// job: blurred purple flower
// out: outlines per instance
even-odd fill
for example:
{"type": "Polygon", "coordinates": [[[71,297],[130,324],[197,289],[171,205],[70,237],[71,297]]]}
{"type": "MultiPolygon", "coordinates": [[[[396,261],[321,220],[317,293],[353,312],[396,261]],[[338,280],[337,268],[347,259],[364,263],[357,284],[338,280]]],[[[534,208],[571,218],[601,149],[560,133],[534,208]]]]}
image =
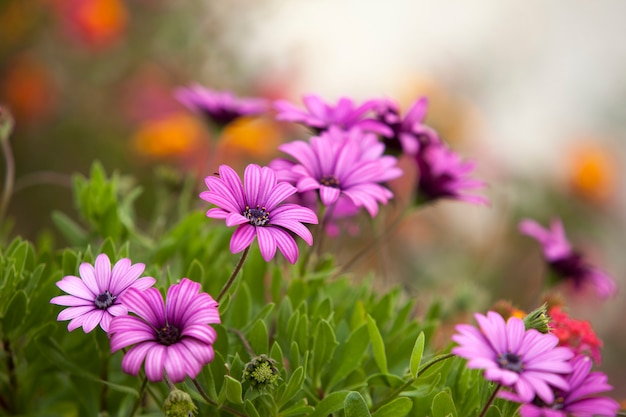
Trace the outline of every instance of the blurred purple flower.
{"type": "Polygon", "coordinates": [[[70,320],[67,330],[71,331],[82,326],[85,333],[89,333],[99,324],[104,331],[108,333],[112,317],[126,315],[128,311],[126,305],[120,299],[130,287],[139,290],[144,290],[154,285],[155,279],[151,277],[139,278],[146,266],[141,263],[132,265],[130,260],[126,258],[120,260],[111,268],[110,260],[106,254],[101,254],[96,257],[95,267],[88,263],[82,263],[79,268],[80,278],[73,276],[66,276],[55,284],[61,289],[71,295],[63,295],[52,298],[50,303],[69,307],[59,313],[57,321],[70,320]]]}
{"type": "Polygon", "coordinates": [[[591,417],[598,416],[615,417],[620,407],[619,403],[611,398],[596,395],[613,389],[607,382],[607,376],[600,372],[591,372],[592,362],[588,356],[580,355],[571,360],[573,371],[565,378],[570,388],[566,390],[554,390],[554,400],[550,403],[537,397],[531,402],[525,402],[512,393],[503,393],[504,398],[509,400],[523,403],[520,409],[520,416],[525,417],[591,417]]]}
{"type": "Polygon", "coordinates": [[[518,397],[526,402],[531,401],[536,395],[544,401],[551,404],[554,400],[554,395],[551,386],[564,390],[569,389],[569,385],[561,374],[571,373],[572,367],[568,361],[574,354],[569,348],[557,347],[558,339],[555,335],[541,333],[534,329],[525,330],[524,321],[516,317],[511,317],[506,323],[500,314],[490,311],[486,315],[474,314],[480,329],[466,324],[456,325],[457,333],[451,338],[460,345],[452,349],[453,353],[468,360],[467,367],[471,369],[484,369],[484,377],[507,387],[513,387],[518,397]]]}
{"type": "Polygon", "coordinates": [[[347,130],[357,127],[364,131],[376,133],[383,135],[391,136],[394,132],[385,124],[371,118],[366,118],[365,115],[373,109],[377,105],[377,100],[369,100],[357,107],[351,99],[344,97],[340,98],[335,106],[329,104],[325,102],[317,95],[307,95],[302,98],[307,110],[302,110],[286,100],[279,100],[274,103],[274,106],[277,111],[276,119],[280,121],[287,121],[300,123],[320,133],[332,126],[347,130]]]}
{"type": "Polygon", "coordinates": [[[209,294],[200,292],[201,285],[184,277],[179,284],[172,285],[168,290],[165,304],[159,289],[153,288],[143,291],[131,289],[125,294],[125,302],[132,313],[137,314],[117,317],[113,320],[110,327],[112,353],[123,348],[133,345],[123,358],[122,369],[132,375],[137,375],[143,361],[147,378],[154,383],[163,380],[163,371],[175,383],[183,381],[185,377],[196,378],[204,365],[212,361],[214,357],[213,345],[218,334],[209,324],[220,323],[218,304],[209,294]]]}
{"type": "Polygon", "coordinates": [[[486,197],[469,193],[468,191],[485,187],[485,182],[469,178],[467,177],[474,169],[475,163],[461,160],[460,156],[447,147],[444,142],[432,142],[425,146],[422,146],[414,158],[418,168],[419,176],[417,184],[417,199],[423,201],[431,201],[443,198],[449,198],[476,204],[488,205],[489,201],[486,197]]]}
{"type": "Polygon", "coordinates": [[[422,142],[428,143],[440,141],[435,131],[423,124],[428,104],[427,97],[422,97],[413,103],[403,118],[397,103],[389,99],[383,99],[379,100],[374,110],[377,116],[378,120],[389,126],[392,131],[392,135],[387,135],[383,140],[388,151],[393,154],[403,153],[409,155],[415,155],[418,151],[422,142]]]}
{"type": "Polygon", "coordinates": [[[190,87],[176,89],[175,96],[180,102],[193,111],[200,113],[218,125],[222,127],[241,117],[248,116],[257,116],[269,110],[269,101],[257,98],[239,98],[227,91],[215,91],[197,84],[190,87]]]}
{"type": "Polygon", "coordinates": [[[575,290],[582,291],[585,286],[592,286],[601,298],[607,298],[616,294],[617,290],[616,284],[611,277],[601,270],[588,264],[581,254],[573,250],[566,236],[561,219],[553,219],[549,228],[545,229],[534,220],[526,219],[519,223],[520,232],[533,238],[539,242],[542,247],[544,256],[551,269],[560,277],[572,283],[575,290]]]}
{"type": "Polygon", "coordinates": [[[252,164],[246,167],[244,174],[244,187],[236,172],[228,166],[222,164],[219,168],[219,176],[210,176],[205,179],[208,190],[201,193],[199,197],[219,207],[209,209],[206,214],[209,218],[225,219],[227,226],[238,226],[230,240],[230,249],[232,253],[238,253],[250,245],[256,236],[262,256],[268,262],[275,256],[277,246],[290,263],[296,263],[298,256],[298,246],[289,231],[301,237],[308,245],[312,245],[312,234],[302,223],[317,224],[318,220],[314,212],[308,208],[293,204],[281,204],[287,198],[297,192],[296,188],[286,182],[277,182],[276,175],[273,169],[252,164]]]}
{"type": "MultiPolygon", "coordinates": [[[[290,172],[278,171],[277,175],[281,178],[293,179],[293,174],[297,174],[298,178],[295,182],[298,192],[303,193],[313,190],[318,190],[321,202],[325,206],[331,206],[338,200],[341,195],[348,197],[356,207],[364,207],[373,218],[378,213],[378,203],[386,204],[393,196],[392,192],[381,184],[386,181],[400,176],[403,172],[395,166],[396,161],[394,157],[378,155],[378,159],[370,155],[366,155],[363,151],[359,140],[351,136],[346,136],[343,140],[339,140],[329,135],[323,135],[318,137],[311,137],[310,142],[296,141],[279,146],[279,150],[286,153],[295,159],[298,163],[291,167],[290,172]]],[[[285,161],[279,163],[288,166],[285,161]]]]}

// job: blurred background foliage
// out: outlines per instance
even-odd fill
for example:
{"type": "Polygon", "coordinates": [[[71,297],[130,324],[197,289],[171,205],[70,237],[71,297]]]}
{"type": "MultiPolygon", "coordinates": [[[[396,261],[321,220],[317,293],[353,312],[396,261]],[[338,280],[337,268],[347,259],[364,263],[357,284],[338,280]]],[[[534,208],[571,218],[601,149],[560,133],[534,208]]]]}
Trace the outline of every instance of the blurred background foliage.
{"type": "MultiPolygon", "coordinates": [[[[216,171],[219,163],[228,163],[240,171],[248,162],[265,163],[277,155],[277,144],[303,136],[305,132],[274,121],[269,117],[242,120],[218,132],[173,99],[174,88],[195,82],[247,96],[298,99],[302,93],[317,92],[331,99],[357,90],[346,76],[344,92],[307,82],[307,53],[315,54],[317,33],[310,33],[309,43],[278,51],[273,43],[262,45],[271,52],[284,55],[282,64],[267,63],[268,57],[255,61],[249,45],[269,38],[255,35],[254,28],[264,27],[266,34],[284,4],[275,0],[225,2],[193,0],[0,0],[0,103],[11,111],[17,123],[11,141],[16,161],[16,189],[9,209],[10,233],[35,241],[52,240],[55,247],[79,244],[54,226],[67,220],[79,223],[90,217],[79,214],[71,189],[73,173],[89,174],[93,160],[99,160],[107,173],[118,171],[120,188],[137,212],[137,224],[131,227],[118,215],[118,238],[143,232],[153,239],[176,222],[188,206],[203,209],[200,199],[179,203],[177,195],[195,195],[203,187],[201,178],[216,171]],[[129,197],[128,191],[141,184],[142,193],[129,197]]],[[[471,94],[497,90],[500,82],[485,53],[483,78],[476,79],[477,69],[439,71],[413,64],[401,68],[405,76],[389,86],[354,93],[363,97],[390,95],[406,106],[423,94],[430,100],[427,122],[460,152],[478,161],[480,176],[490,184],[491,209],[478,208],[459,203],[439,203],[411,214],[396,235],[358,266],[357,273],[375,270],[382,277],[376,285],[401,284],[417,297],[416,310],[436,298],[441,300],[450,323],[469,319],[471,310],[484,310],[500,299],[506,299],[525,309],[533,309],[541,296],[541,280],[545,272],[537,245],[516,232],[517,220],[532,216],[545,224],[553,216],[562,217],[571,240],[625,287],[626,209],[624,179],[624,136],[618,130],[626,124],[626,113],[622,113],[626,81],[615,87],[615,94],[596,117],[610,122],[597,129],[580,128],[574,117],[546,122],[572,125],[566,138],[528,132],[528,141],[555,150],[549,164],[540,164],[505,137],[492,140],[502,112],[492,114],[471,94]],[[524,171],[508,161],[526,158],[524,171]],[[601,114],[609,105],[618,109],[601,114]]],[[[616,398],[626,398],[626,375],[621,365],[626,354],[626,336],[622,320],[626,312],[624,290],[604,305],[593,299],[565,295],[572,316],[591,320],[606,346],[603,367],[616,387],[616,398]]],[[[360,223],[360,234],[325,242],[329,249],[341,247],[358,251],[383,230],[401,212],[415,175],[407,161],[401,161],[408,175],[394,184],[398,199],[382,219],[360,223]]],[[[293,15],[284,25],[292,25],[305,15],[293,15]]],[[[339,263],[350,258],[350,250],[339,253],[339,263]]],[[[503,50],[516,51],[517,44],[503,44],[503,50]]],[[[502,96],[500,108],[507,108],[507,96],[502,96]]],[[[368,62],[361,62],[361,72],[367,73],[368,62]]],[[[446,328],[441,328],[442,341],[446,340],[446,328]]],[[[112,208],[92,207],[105,213],[112,208]]],[[[349,55],[349,42],[341,50],[349,55]]],[[[437,62],[447,59],[444,50],[437,62]]],[[[324,32],[323,20],[317,30],[324,32]]],[[[458,64],[452,56],[450,66],[458,64]]]]}

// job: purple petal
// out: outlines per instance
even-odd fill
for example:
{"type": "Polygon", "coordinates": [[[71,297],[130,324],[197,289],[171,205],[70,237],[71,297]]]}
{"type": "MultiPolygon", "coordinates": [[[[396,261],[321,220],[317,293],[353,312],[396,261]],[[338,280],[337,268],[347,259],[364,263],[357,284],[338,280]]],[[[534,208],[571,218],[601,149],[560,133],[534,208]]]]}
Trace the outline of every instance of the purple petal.
{"type": "Polygon", "coordinates": [[[88,263],[82,263],[79,267],[79,272],[83,282],[91,292],[97,296],[97,295],[101,294],[96,280],[94,267],[88,263]]]}
{"type": "MultiPolygon", "coordinates": [[[[290,263],[295,264],[297,260],[298,256],[298,247],[294,239],[286,232],[278,228],[274,228],[273,233],[276,244],[281,252],[290,263]]],[[[310,245],[312,244],[312,237],[310,243],[306,242],[310,245]]]]}
{"type": "Polygon", "coordinates": [[[149,381],[154,382],[160,382],[163,378],[163,374],[165,359],[167,351],[165,346],[155,343],[152,348],[148,350],[146,357],[144,366],[147,377],[149,381]]]}
{"type": "Polygon", "coordinates": [[[242,251],[247,247],[249,247],[253,240],[256,235],[256,228],[249,224],[243,224],[238,227],[233,234],[230,241],[230,249],[232,254],[238,253],[242,251]]]}
{"type": "Polygon", "coordinates": [[[50,301],[50,303],[63,306],[89,306],[94,307],[94,300],[86,300],[82,298],[71,295],[63,295],[61,296],[53,297],[50,301]]]}
{"type": "Polygon", "coordinates": [[[190,339],[181,339],[180,344],[184,345],[198,361],[202,364],[206,364],[214,360],[214,353],[213,348],[209,345],[202,343],[197,342],[190,339]]]}
{"type": "Polygon", "coordinates": [[[273,228],[257,227],[257,239],[259,244],[259,248],[262,255],[265,261],[268,262],[275,256],[276,248],[276,243],[273,236],[273,228]]]}
{"type": "Polygon", "coordinates": [[[97,285],[99,290],[98,294],[101,294],[110,289],[111,275],[111,264],[109,259],[106,254],[101,254],[97,256],[95,263],[95,276],[97,285]]]}
{"type": "Polygon", "coordinates": [[[119,295],[134,283],[145,270],[145,266],[143,263],[139,263],[132,265],[129,259],[123,259],[118,261],[113,268],[111,281],[109,289],[112,294],[119,295]]]}
{"type": "Polygon", "coordinates": [[[100,323],[105,312],[104,310],[96,309],[90,312],[85,314],[85,317],[83,323],[83,329],[85,333],[89,333],[100,323]]]}
{"type": "Polygon", "coordinates": [[[261,167],[256,164],[250,164],[245,168],[244,175],[244,184],[246,200],[246,205],[254,205],[259,204],[258,196],[262,184],[261,175],[261,167]]]}
{"type": "Polygon", "coordinates": [[[69,294],[74,296],[93,301],[99,294],[94,293],[85,285],[84,281],[74,276],[66,276],[61,280],[56,283],[57,287],[69,294]]]}
{"type": "MultiPolygon", "coordinates": [[[[311,232],[308,228],[298,221],[286,219],[278,219],[271,221],[273,225],[279,226],[289,230],[295,233],[299,236],[310,246],[312,245],[313,239],[311,232]]],[[[277,228],[274,228],[274,230],[281,230],[277,228]]]]}
{"type": "Polygon", "coordinates": [[[129,288],[123,295],[121,299],[121,303],[126,305],[129,311],[135,313],[142,318],[155,327],[159,327],[165,324],[165,320],[164,311],[165,309],[163,300],[159,290],[153,287],[142,291],[140,291],[134,288],[129,288]]]}
{"type": "Polygon", "coordinates": [[[166,347],[167,350],[165,358],[164,366],[168,376],[174,384],[175,383],[182,382],[186,376],[186,363],[189,358],[185,358],[178,343],[176,343],[166,347]]]}
{"type": "Polygon", "coordinates": [[[179,326],[183,326],[182,318],[185,311],[191,304],[195,297],[197,297],[201,288],[200,284],[184,277],[179,284],[173,285],[168,289],[166,307],[166,315],[172,324],[179,326]]]}
{"type": "Polygon", "coordinates": [[[62,321],[76,318],[76,317],[84,315],[91,311],[96,309],[95,304],[93,304],[88,306],[84,306],[70,307],[63,310],[58,314],[57,319],[58,321],[62,321]]]}
{"type": "Polygon", "coordinates": [[[340,189],[323,185],[319,189],[320,197],[322,204],[328,207],[329,206],[336,202],[339,197],[341,193],[340,189]]]}
{"type": "Polygon", "coordinates": [[[226,165],[220,165],[218,170],[220,175],[220,179],[226,184],[230,191],[230,193],[239,207],[245,206],[245,197],[243,188],[241,180],[235,171],[230,167],[226,165]]]}
{"type": "Polygon", "coordinates": [[[516,317],[511,317],[508,321],[506,327],[507,336],[508,342],[508,351],[515,354],[519,354],[521,348],[521,344],[523,340],[525,332],[525,326],[523,320],[516,317]]]}
{"type": "Polygon", "coordinates": [[[297,189],[292,185],[286,182],[279,182],[276,186],[272,188],[270,193],[269,193],[265,202],[265,206],[268,211],[272,212],[276,207],[276,206],[282,202],[288,197],[296,193],[297,189]]]}
{"type": "Polygon", "coordinates": [[[248,223],[251,221],[240,213],[232,212],[234,213],[229,213],[226,217],[226,223],[225,221],[226,226],[230,227],[235,226],[242,224],[248,223]]]}
{"type": "Polygon", "coordinates": [[[181,334],[183,336],[192,337],[208,345],[213,344],[217,338],[217,334],[215,330],[208,325],[200,324],[193,324],[191,325],[186,325],[181,334]]]}
{"type": "Polygon", "coordinates": [[[157,344],[154,342],[145,342],[132,347],[124,356],[122,363],[122,367],[123,371],[129,374],[136,376],[139,372],[141,365],[145,358],[147,353],[152,347],[157,344]]]}

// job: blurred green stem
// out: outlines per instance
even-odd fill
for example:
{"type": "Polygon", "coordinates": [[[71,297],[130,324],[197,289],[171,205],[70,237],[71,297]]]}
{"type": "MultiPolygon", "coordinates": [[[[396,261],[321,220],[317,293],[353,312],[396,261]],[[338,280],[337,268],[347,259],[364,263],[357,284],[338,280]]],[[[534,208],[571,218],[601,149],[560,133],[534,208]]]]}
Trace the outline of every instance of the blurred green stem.
{"type": "Polygon", "coordinates": [[[217,402],[212,400],[205,391],[195,378],[193,378],[192,381],[194,385],[203,399],[209,404],[219,409],[222,409],[234,415],[241,417],[248,417],[247,415],[237,410],[232,408],[225,405],[220,406],[217,402]]]}
{"type": "Polygon", "coordinates": [[[145,392],[147,384],[147,377],[144,375],[142,379],[142,385],[141,385],[138,398],[135,402],[129,414],[129,417],[133,417],[138,409],[143,399],[145,392]]]}
{"type": "Polygon", "coordinates": [[[234,282],[246,259],[249,251],[249,245],[244,251],[238,263],[230,277],[220,292],[216,299],[218,303],[221,299],[227,292],[234,282]]]}
{"type": "Polygon", "coordinates": [[[5,113],[0,107],[0,145],[1,145],[5,160],[6,169],[3,193],[0,202],[0,222],[4,219],[13,191],[15,168],[14,158],[10,144],[9,138],[13,128],[13,121],[10,115],[5,117],[5,113]]]}
{"type": "Polygon", "coordinates": [[[498,384],[495,388],[493,392],[487,401],[481,413],[480,413],[479,417],[483,417],[485,416],[488,409],[493,402],[498,392],[502,386],[501,384],[498,384]]]}

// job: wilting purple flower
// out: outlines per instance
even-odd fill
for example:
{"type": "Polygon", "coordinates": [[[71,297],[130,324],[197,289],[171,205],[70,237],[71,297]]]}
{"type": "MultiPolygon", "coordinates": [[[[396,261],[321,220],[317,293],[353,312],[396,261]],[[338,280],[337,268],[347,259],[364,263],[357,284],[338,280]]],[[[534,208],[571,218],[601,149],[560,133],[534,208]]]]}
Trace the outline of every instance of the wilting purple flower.
{"type": "Polygon", "coordinates": [[[471,203],[488,205],[489,201],[486,197],[468,193],[473,190],[485,187],[485,182],[467,177],[475,168],[474,162],[463,161],[460,156],[447,147],[444,142],[433,142],[425,146],[422,146],[414,158],[418,168],[419,176],[417,186],[417,199],[423,201],[431,201],[443,198],[449,198],[464,201],[471,203]]]}
{"type": "MultiPolygon", "coordinates": [[[[338,140],[331,135],[323,135],[318,137],[311,137],[310,142],[296,141],[281,145],[279,149],[294,158],[298,162],[291,167],[290,172],[278,171],[279,178],[292,179],[295,173],[299,178],[295,182],[298,192],[303,193],[313,190],[318,190],[321,202],[325,206],[332,206],[342,195],[349,198],[357,207],[364,207],[372,217],[378,213],[378,203],[386,204],[393,195],[391,191],[380,184],[401,175],[402,171],[395,166],[397,160],[390,156],[383,156],[379,154],[377,158],[364,152],[358,140],[351,136],[347,136],[342,140],[338,140]]],[[[285,162],[279,163],[283,165],[289,165],[285,162]]]]}
{"type": "Polygon", "coordinates": [[[531,402],[525,402],[513,394],[505,393],[504,397],[510,400],[523,403],[520,409],[521,417],[592,417],[596,416],[615,417],[620,407],[618,402],[608,397],[598,396],[598,394],[611,390],[613,387],[607,383],[607,376],[601,372],[591,372],[592,362],[588,356],[580,355],[571,360],[573,371],[565,378],[570,388],[566,390],[554,389],[554,398],[553,402],[547,402],[537,397],[531,402]]]}
{"type": "Polygon", "coordinates": [[[544,256],[551,269],[560,277],[572,283],[575,289],[580,291],[586,286],[592,286],[600,297],[607,298],[615,294],[617,290],[615,282],[603,271],[588,264],[581,254],[573,249],[567,239],[561,220],[557,219],[552,220],[550,228],[546,229],[533,220],[525,219],[520,222],[519,227],[520,232],[537,240],[542,247],[544,256]]]}
{"type": "Polygon", "coordinates": [[[187,107],[192,110],[202,114],[219,126],[224,126],[241,117],[248,116],[255,116],[266,112],[269,108],[269,103],[267,100],[255,98],[239,98],[227,91],[215,91],[197,84],[190,87],[184,88],[178,88],[175,93],[176,98],[187,107]]]}
{"type": "Polygon", "coordinates": [[[288,197],[296,193],[297,189],[287,182],[277,182],[276,175],[273,169],[252,164],[245,169],[243,187],[239,177],[233,169],[225,165],[219,166],[219,176],[210,176],[205,179],[208,190],[201,193],[199,197],[219,207],[210,209],[206,213],[209,218],[225,219],[227,226],[238,226],[230,240],[230,249],[232,253],[238,253],[250,245],[256,236],[262,256],[267,262],[275,256],[277,246],[290,263],[295,263],[298,257],[298,247],[290,231],[301,237],[308,245],[312,245],[312,234],[302,223],[317,224],[318,220],[314,212],[308,208],[293,204],[281,204],[288,197]]]}
{"type": "Polygon", "coordinates": [[[133,345],[124,356],[121,367],[126,373],[137,375],[143,361],[147,379],[153,382],[162,380],[164,370],[172,382],[181,382],[188,376],[194,379],[205,365],[214,359],[213,345],[217,336],[216,332],[209,324],[220,323],[218,304],[209,294],[200,291],[201,285],[184,277],[180,283],[172,285],[168,290],[165,304],[159,289],[153,288],[143,291],[131,289],[125,294],[125,303],[132,314],[115,318],[111,323],[110,330],[111,352],[133,345]]]}
{"type": "Polygon", "coordinates": [[[555,335],[541,333],[534,329],[525,330],[524,321],[516,317],[511,317],[506,323],[500,314],[490,311],[486,315],[474,314],[480,328],[463,324],[455,326],[458,333],[451,338],[460,345],[454,348],[451,352],[468,360],[467,367],[471,369],[484,369],[484,377],[507,387],[513,387],[517,396],[527,402],[532,400],[536,395],[544,401],[550,403],[554,400],[553,387],[565,390],[569,389],[569,385],[561,374],[571,373],[572,367],[568,361],[574,354],[569,348],[557,347],[558,339],[555,335]]]}
{"type": "Polygon", "coordinates": [[[377,104],[377,100],[369,100],[359,106],[355,106],[354,102],[350,99],[345,97],[340,98],[336,105],[331,105],[325,102],[317,95],[307,95],[302,98],[306,109],[305,111],[284,100],[279,100],[274,103],[274,106],[277,111],[276,119],[282,121],[287,121],[300,123],[320,133],[332,126],[347,130],[357,127],[364,131],[376,133],[384,135],[390,136],[394,133],[388,126],[374,119],[365,117],[377,104]]]}
{"type": "Polygon", "coordinates": [[[377,118],[391,128],[393,134],[384,136],[383,141],[388,151],[392,153],[404,153],[408,155],[415,155],[418,151],[422,142],[428,143],[440,141],[435,131],[423,124],[426,113],[428,102],[427,98],[423,97],[412,104],[403,119],[397,103],[389,99],[383,99],[378,101],[375,111],[377,118]]]}
{"type": "Polygon", "coordinates": [[[104,331],[108,333],[111,320],[116,316],[126,315],[128,310],[125,304],[120,301],[122,297],[129,288],[144,290],[154,285],[155,279],[151,277],[139,278],[146,266],[141,263],[132,265],[130,260],[126,258],[121,259],[111,268],[110,260],[106,254],[101,254],[96,257],[95,267],[88,263],[82,263],[79,268],[80,278],[75,276],[66,276],[55,284],[61,289],[71,295],[63,295],[52,298],[50,303],[70,307],[61,311],[57,317],[58,321],[69,320],[68,329],[70,331],[82,326],[85,333],[89,333],[99,324],[104,331]]]}

